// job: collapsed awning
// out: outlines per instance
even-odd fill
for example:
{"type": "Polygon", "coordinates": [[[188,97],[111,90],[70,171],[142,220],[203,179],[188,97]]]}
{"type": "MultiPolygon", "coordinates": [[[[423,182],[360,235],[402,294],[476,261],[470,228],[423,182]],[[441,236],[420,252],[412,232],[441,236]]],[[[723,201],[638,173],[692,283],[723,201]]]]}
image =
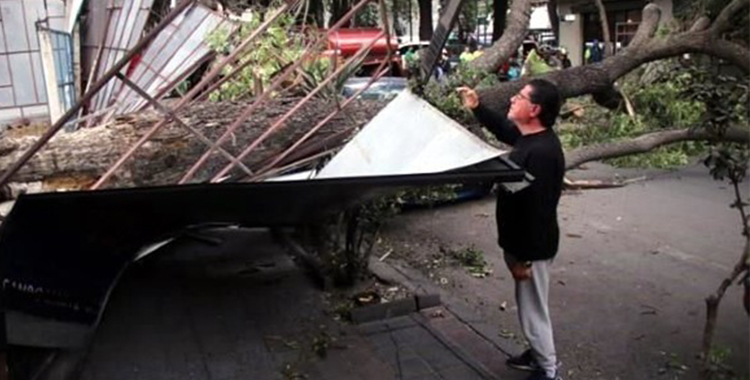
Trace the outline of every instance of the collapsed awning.
{"type": "Polygon", "coordinates": [[[447,173],[329,179],[305,181],[215,184],[22,195],[0,229],[0,265],[3,271],[3,297],[9,343],[45,347],[77,346],[85,343],[102,313],[107,296],[114,286],[119,275],[134,258],[142,246],[177,235],[187,227],[216,223],[253,227],[266,226],[295,226],[314,222],[326,216],[366,200],[404,187],[434,185],[472,181],[522,181],[525,173],[503,159],[498,158],[447,173]]]}
{"type": "Polygon", "coordinates": [[[213,224],[239,225],[245,227],[277,227],[306,225],[369,200],[408,187],[474,182],[524,183],[527,177],[524,171],[500,156],[502,152],[486,144],[416,96],[406,92],[387,106],[311,180],[210,184],[36,194],[21,196],[0,228],[0,266],[8,343],[46,347],[69,347],[84,345],[100,319],[108,297],[121,273],[136,259],[141,248],[179,235],[187,229],[213,224]]]}

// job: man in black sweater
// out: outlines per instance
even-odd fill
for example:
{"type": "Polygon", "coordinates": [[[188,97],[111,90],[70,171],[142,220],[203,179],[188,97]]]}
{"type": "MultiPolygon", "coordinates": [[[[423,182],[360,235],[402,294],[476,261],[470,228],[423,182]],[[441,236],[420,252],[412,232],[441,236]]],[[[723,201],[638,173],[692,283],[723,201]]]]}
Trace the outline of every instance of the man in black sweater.
{"type": "Polygon", "coordinates": [[[529,186],[516,192],[499,191],[496,212],[499,245],[503,249],[505,260],[515,280],[518,314],[522,330],[532,348],[519,356],[508,359],[507,364],[512,367],[533,372],[528,380],[549,380],[558,379],[558,366],[548,305],[549,275],[550,265],[557,252],[559,243],[559,229],[557,219],[557,208],[561,192],[565,168],[564,157],[560,142],[552,128],[559,113],[561,100],[558,89],[552,83],[542,80],[532,80],[519,92],[511,98],[511,105],[507,115],[498,114],[483,106],[476,91],[466,88],[458,89],[465,107],[473,111],[478,120],[503,142],[513,147],[509,158],[535,177],[529,186]]]}

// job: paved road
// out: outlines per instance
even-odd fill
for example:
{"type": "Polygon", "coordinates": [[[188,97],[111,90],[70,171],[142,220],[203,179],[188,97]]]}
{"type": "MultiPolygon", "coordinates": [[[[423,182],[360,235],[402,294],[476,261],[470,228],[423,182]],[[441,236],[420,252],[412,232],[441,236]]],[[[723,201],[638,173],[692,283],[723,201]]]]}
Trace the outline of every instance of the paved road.
{"type": "MultiPolygon", "coordinates": [[[[730,187],[710,179],[705,168],[695,166],[672,172],[649,172],[649,180],[622,188],[569,193],[563,196],[560,208],[562,234],[561,249],[553,270],[551,304],[559,353],[565,365],[566,377],[574,379],[645,379],[671,377],[685,379],[696,378],[694,356],[699,351],[705,311],[703,298],[713,291],[739,258],[743,245],[737,212],[727,206],[733,199],[730,187]]],[[[501,341],[520,343],[512,293],[512,281],[506,274],[495,243],[494,200],[488,199],[456,206],[413,212],[395,219],[386,230],[383,246],[394,250],[391,262],[419,267],[419,261],[439,254],[439,247],[457,248],[476,244],[496,271],[487,279],[472,278],[459,268],[420,269],[424,280],[433,272],[432,284],[444,276],[443,298],[470,310],[476,316],[474,324],[501,341]],[[507,338],[498,338],[498,330],[507,338]],[[506,311],[499,310],[505,301],[506,311]]],[[[741,304],[741,287],[734,286],[727,292],[721,308],[715,344],[732,350],[728,363],[741,374],[747,375],[749,324],[741,304]]],[[[588,177],[612,177],[614,169],[593,164],[590,171],[573,174],[588,177]]],[[[641,173],[620,171],[631,176],[641,173]]]]}

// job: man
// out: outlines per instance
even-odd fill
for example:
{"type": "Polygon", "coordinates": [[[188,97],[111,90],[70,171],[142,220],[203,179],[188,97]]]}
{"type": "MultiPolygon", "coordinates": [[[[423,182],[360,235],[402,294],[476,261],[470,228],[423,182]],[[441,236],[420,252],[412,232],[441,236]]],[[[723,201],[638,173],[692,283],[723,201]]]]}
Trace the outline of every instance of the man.
{"type": "Polygon", "coordinates": [[[464,107],[472,110],[477,118],[502,141],[514,147],[509,158],[522,167],[534,177],[534,181],[526,188],[513,193],[499,191],[496,214],[499,244],[503,250],[506,263],[515,281],[515,292],[521,329],[532,348],[519,356],[508,359],[507,364],[514,368],[533,371],[528,380],[548,380],[559,379],[557,373],[558,367],[548,306],[549,274],[551,263],[557,252],[559,241],[559,230],[557,220],[557,211],[565,168],[564,157],[559,139],[552,129],[560,110],[561,99],[556,86],[549,82],[537,79],[533,80],[511,99],[511,104],[507,115],[497,114],[484,106],[475,91],[468,88],[458,88],[464,107]]]}

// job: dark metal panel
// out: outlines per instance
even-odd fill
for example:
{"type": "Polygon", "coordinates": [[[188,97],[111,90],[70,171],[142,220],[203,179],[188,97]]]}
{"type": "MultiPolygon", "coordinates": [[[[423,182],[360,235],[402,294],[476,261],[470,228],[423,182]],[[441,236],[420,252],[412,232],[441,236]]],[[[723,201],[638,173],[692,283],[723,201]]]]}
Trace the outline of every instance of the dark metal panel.
{"type": "MultiPolygon", "coordinates": [[[[301,225],[315,221],[368,199],[406,187],[480,181],[523,181],[524,171],[501,159],[495,159],[471,167],[440,174],[365,177],[304,181],[194,185],[40,194],[21,196],[0,228],[0,264],[3,287],[2,296],[5,312],[80,326],[94,326],[103,310],[106,297],[119,275],[143,246],[176,235],[187,227],[209,223],[237,224],[248,227],[301,225]]],[[[16,344],[29,344],[30,339],[16,336],[16,344]]],[[[55,342],[51,346],[71,343],[55,342]]]]}

